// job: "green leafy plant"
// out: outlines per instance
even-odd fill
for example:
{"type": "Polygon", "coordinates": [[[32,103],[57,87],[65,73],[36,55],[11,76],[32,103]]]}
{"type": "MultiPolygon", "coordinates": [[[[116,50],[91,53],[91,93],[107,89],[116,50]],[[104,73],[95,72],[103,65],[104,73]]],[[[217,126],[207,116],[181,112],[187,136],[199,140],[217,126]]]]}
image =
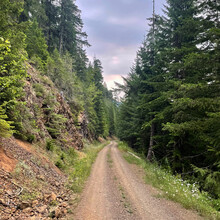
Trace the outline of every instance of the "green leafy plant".
{"type": "Polygon", "coordinates": [[[46,139],[46,149],[49,151],[53,151],[56,145],[55,144],[53,140],[52,139],[48,139],[47,141],[46,139]]]}
{"type": "Polygon", "coordinates": [[[42,87],[44,86],[39,83],[37,83],[33,85],[34,90],[35,90],[37,98],[38,97],[44,97],[46,92],[45,91],[44,87],[42,87]]]}

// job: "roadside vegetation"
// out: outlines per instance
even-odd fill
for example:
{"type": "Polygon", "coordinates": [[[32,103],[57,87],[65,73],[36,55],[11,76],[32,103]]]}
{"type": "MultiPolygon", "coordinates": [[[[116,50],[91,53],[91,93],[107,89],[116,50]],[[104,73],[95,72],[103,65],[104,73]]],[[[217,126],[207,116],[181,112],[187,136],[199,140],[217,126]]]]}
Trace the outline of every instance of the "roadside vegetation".
{"type": "Polygon", "coordinates": [[[119,149],[124,152],[124,157],[129,163],[138,165],[144,169],[145,173],[145,179],[146,183],[152,185],[160,190],[158,197],[160,197],[172,200],[181,204],[186,208],[196,210],[201,215],[208,219],[219,219],[220,217],[219,213],[220,207],[220,199],[212,199],[207,192],[200,191],[199,186],[195,183],[190,182],[182,179],[180,175],[173,175],[169,169],[164,169],[159,166],[155,163],[149,163],[143,155],[140,155],[134,152],[127,144],[123,142],[119,142],[119,149]],[[136,155],[141,158],[140,159],[134,156],[132,154],[136,155]],[[132,153],[131,155],[128,152],[132,153]]]}
{"type": "Polygon", "coordinates": [[[68,173],[70,174],[70,179],[69,184],[70,182],[70,188],[75,192],[81,192],[83,188],[85,182],[89,176],[91,171],[92,165],[95,161],[96,158],[98,154],[109,142],[100,143],[96,142],[91,145],[87,145],[86,143],[84,150],[83,149],[84,155],[84,156],[80,158],[79,156],[74,166],[74,169],[72,173],[68,173]]]}
{"type": "Polygon", "coordinates": [[[102,143],[96,141],[91,144],[86,140],[84,140],[84,147],[83,151],[78,151],[72,148],[71,148],[67,150],[63,150],[53,142],[48,142],[46,147],[49,149],[49,157],[51,157],[57,167],[63,171],[64,173],[68,175],[69,179],[67,185],[72,191],[76,193],[80,193],[83,189],[84,183],[87,179],[89,177],[92,165],[101,149],[108,144],[109,144],[109,140],[102,143]]]}
{"type": "Polygon", "coordinates": [[[95,139],[99,137],[105,137],[116,134],[116,123],[117,103],[113,96],[113,92],[108,90],[103,79],[103,70],[101,61],[95,57],[93,61],[89,61],[85,49],[89,44],[87,40],[87,34],[82,31],[83,27],[83,22],[78,7],[74,1],[70,0],[62,0],[57,3],[54,1],[46,1],[20,0],[16,1],[8,0],[2,0],[0,10],[0,137],[9,137],[13,135],[20,139],[30,142],[30,143],[39,141],[39,135],[45,143],[45,135],[40,132],[40,119],[48,114],[50,120],[46,120],[47,131],[51,138],[55,139],[65,133],[65,116],[55,111],[56,106],[54,101],[59,93],[68,105],[70,109],[76,126],[80,115],[85,117],[83,119],[84,124],[80,126],[83,130],[84,138],[95,139]],[[23,91],[27,84],[34,88],[32,92],[36,95],[35,107],[30,106],[25,96],[27,91],[23,91]],[[37,81],[31,76],[31,72],[36,70],[37,81]],[[56,94],[50,94],[49,91],[54,87],[56,94]],[[68,19],[63,16],[68,14],[68,19]]]}

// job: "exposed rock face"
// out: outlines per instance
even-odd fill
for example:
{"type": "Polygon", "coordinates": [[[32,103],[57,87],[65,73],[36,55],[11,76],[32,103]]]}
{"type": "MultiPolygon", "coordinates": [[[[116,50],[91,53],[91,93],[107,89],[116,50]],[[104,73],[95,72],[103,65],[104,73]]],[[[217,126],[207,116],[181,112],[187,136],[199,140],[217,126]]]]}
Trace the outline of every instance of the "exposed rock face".
{"type": "Polygon", "coordinates": [[[51,219],[51,217],[58,219],[65,217],[69,208],[68,204],[70,197],[74,196],[66,186],[68,182],[68,177],[59,169],[54,164],[54,160],[49,157],[49,151],[45,152],[48,141],[55,141],[56,146],[61,148],[62,150],[72,148],[79,150],[83,148],[82,135],[76,126],[80,126],[77,120],[77,115],[73,115],[69,105],[65,100],[61,92],[58,91],[52,82],[48,77],[40,75],[31,65],[28,65],[28,77],[25,83],[24,90],[24,96],[21,101],[26,104],[18,106],[20,114],[20,122],[21,126],[20,131],[21,138],[28,140],[30,143],[16,139],[13,137],[7,139],[0,137],[0,219],[51,219]],[[37,142],[35,147],[31,142],[37,142]]]}
{"type": "Polygon", "coordinates": [[[78,117],[78,124],[80,127],[79,132],[80,130],[80,132],[83,136],[85,138],[89,140],[93,140],[94,139],[91,134],[91,133],[88,129],[88,124],[89,122],[88,117],[85,111],[84,111],[80,113],[78,117]]]}
{"type": "Polygon", "coordinates": [[[58,103],[60,103],[59,107],[56,110],[58,111],[55,113],[62,115],[67,119],[68,119],[65,123],[65,127],[67,131],[71,137],[71,138],[73,142],[69,142],[70,145],[78,149],[78,150],[83,148],[82,137],[82,136],[79,132],[81,131],[76,129],[74,121],[71,110],[69,106],[64,100],[64,99],[61,94],[57,93],[57,96],[56,96],[58,103]]]}
{"type": "Polygon", "coordinates": [[[75,118],[71,111],[70,106],[66,102],[63,97],[62,93],[57,90],[52,82],[48,77],[40,75],[30,64],[28,70],[29,77],[27,79],[26,84],[24,88],[25,94],[23,101],[26,102],[26,109],[21,111],[25,114],[27,114],[27,120],[22,121],[28,134],[33,134],[37,141],[45,142],[46,139],[55,139],[60,141],[62,147],[73,147],[78,150],[83,148],[82,136],[79,131],[76,127],[77,123],[74,119],[75,118]]]}

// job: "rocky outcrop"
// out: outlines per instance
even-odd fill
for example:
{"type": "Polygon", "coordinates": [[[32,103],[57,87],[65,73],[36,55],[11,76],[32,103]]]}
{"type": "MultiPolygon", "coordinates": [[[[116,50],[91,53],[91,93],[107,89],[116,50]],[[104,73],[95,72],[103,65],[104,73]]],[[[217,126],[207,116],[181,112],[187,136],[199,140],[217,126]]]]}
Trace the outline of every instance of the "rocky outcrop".
{"type": "Polygon", "coordinates": [[[24,131],[23,133],[27,133],[27,140],[29,136],[33,139],[39,142],[44,142],[48,139],[54,139],[60,143],[61,147],[73,147],[78,150],[83,148],[82,136],[79,129],[76,128],[77,122],[75,118],[78,118],[72,114],[70,107],[64,99],[62,93],[57,90],[51,80],[47,76],[43,76],[30,65],[28,65],[28,72],[29,76],[26,81],[24,89],[25,95],[22,101],[26,102],[25,108],[21,110],[21,114],[23,114],[22,122],[24,131]]]}
{"type": "Polygon", "coordinates": [[[83,137],[87,139],[92,141],[94,139],[91,134],[91,133],[88,128],[88,124],[89,122],[88,117],[85,111],[82,112],[81,111],[78,117],[78,122],[79,130],[83,137]]]}

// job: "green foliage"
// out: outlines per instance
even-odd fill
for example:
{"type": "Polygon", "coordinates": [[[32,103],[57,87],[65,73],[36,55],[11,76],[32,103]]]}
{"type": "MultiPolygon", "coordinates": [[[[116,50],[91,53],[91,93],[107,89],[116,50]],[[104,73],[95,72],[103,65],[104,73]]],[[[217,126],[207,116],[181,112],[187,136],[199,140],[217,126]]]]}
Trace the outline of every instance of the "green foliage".
{"type": "MultiPolygon", "coordinates": [[[[67,99],[72,111],[74,114],[77,122],[77,117],[79,113],[85,110],[86,114],[88,117],[88,129],[92,136],[96,138],[99,136],[106,136],[115,134],[115,128],[116,116],[115,112],[117,107],[109,91],[102,85],[103,81],[102,72],[101,62],[99,60],[95,59],[93,64],[90,64],[85,74],[84,83],[80,80],[73,68],[75,62],[71,55],[67,53],[61,56],[57,50],[55,50],[51,57],[48,59],[47,70],[47,74],[64,95],[67,99]],[[110,119],[111,121],[111,129],[110,126],[110,119]]],[[[50,129],[49,133],[55,132],[50,129]]]]}
{"type": "MultiPolygon", "coordinates": [[[[38,24],[36,20],[32,22],[31,22],[26,32],[25,33],[27,37],[25,42],[27,46],[26,47],[27,53],[28,51],[29,58],[35,57],[39,57],[41,62],[42,62],[42,65],[45,65],[47,61],[49,54],[47,50],[47,46],[44,35],[43,35],[42,31],[38,26],[38,24]]],[[[38,65],[40,65],[39,63],[38,65]]]]}
{"type": "Polygon", "coordinates": [[[7,120],[7,115],[5,115],[5,112],[1,107],[0,105],[0,136],[3,137],[7,137],[11,136],[12,132],[10,124],[11,123],[5,120],[6,118],[7,120]]]}
{"type": "Polygon", "coordinates": [[[54,164],[60,169],[64,169],[64,166],[62,161],[60,160],[59,160],[54,164]]]}
{"type": "Polygon", "coordinates": [[[15,120],[14,114],[16,114],[16,107],[19,103],[16,99],[20,98],[22,94],[22,80],[25,75],[25,70],[23,66],[24,58],[22,57],[18,57],[19,55],[14,54],[9,41],[4,39],[0,37],[0,88],[1,88],[0,92],[1,122],[1,135],[7,136],[13,133],[10,126],[11,123],[4,120],[8,117],[11,122],[15,120]],[[12,111],[15,110],[15,112],[12,111]]]}
{"type": "Polygon", "coordinates": [[[48,120],[46,124],[47,128],[48,131],[51,136],[51,137],[56,139],[62,132],[62,130],[66,129],[65,128],[65,123],[67,120],[68,119],[63,116],[64,115],[54,113],[51,111],[48,117],[48,120]]]}
{"type": "Polygon", "coordinates": [[[146,154],[148,160],[156,160],[166,168],[168,163],[173,173],[178,173],[185,179],[190,179],[199,183],[201,189],[206,190],[215,198],[219,198],[219,154],[218,154],[220,143],[219,135],[220,129],[218,121],[219,121],[220,104],[219,99],[219,86],[220,82],[219,73],[220,66],[218,61],[220,57],[219,48],[219,27],[218,16],[216,12],[220,6],[213,1],[199,1],[189,0],[183,1],[169,0],[165,8],[166,18],[156,15],[154,19],[150,18],[151,24],[151,28],[143,44],[137,54],[135,64],[129,75],[125,80],[125,86],[119,86],[125,93],[125,98],[120,106],[119,110],[118,134],[121,139],[126,141],[135,149],[146,154]]]}
{"type": "Polygon", "coordinates": [[[1,125],[2,135],[7,136],[13,133],[12,132],[10,125],[15,125],[12,123],[16,120],[13,114],[17,115],[17,109],[16,107],[19,103],[18,99],[22,97],[22,81],[26,75],[24,64],[26,54],[24,48],[25,35],[23,31],[24,29],[24,25],[18,23],[18,18],[22,10],[23,1],[16,1],[2,0],[0,7],[0,96],[1,118],[1,125]],[[8,122],[4,119],[8,118],[12,122],[8,122]]]}
{"type": "Polygon", "coordinates": [[[87,75],[84,90],[84,101],[85,99],[84,107],[88,115],[89,122],[88,126],[90,131],[96,138],[99,136],[105,137],[111,135],[109,136],[116,134],[116,111],[117,107],[114,99],[113,99],[111,91],[108,91],[103,85],[102,67],[100,60],[94,58],[93,64],[90,64],[87,71],[87,75]]]}
{"type": "Polygon", "coordinates": [[[25,74],[25,70],[23,66],[24,59],[23,57],[19,58],[18,55],[13,54],[13,52],[11,48],[11,45],[9,41],[2,38],[0,38],[0,69],[1,73],[0,84],[1,89],[0,93],[1,97],[0,103],[6,105],[10,100],[11,104],[17,98],[22,95],[21,94],[22,90],[20,87],[22,84],[21,80],[24,78],[25,74]]]}
{"type": "MultiPolygon", "coordinates": [[[[6,40],[2,51],[7,50],[7,55],[13,50],[11,54],[13,55],[10,59],[6,59],[8,61],[7,67],[13,73],[19,74],[9,74],[11,78],[17,76],[14,80],[17,84],[13,87],[17,90],[17,96],[11,96],[15,91],[10,91],[12,88],[12,83],[7,85],[8,92],[4,94],[11,103],[7,106],[2,108],[7,109],[6,113],[9,117],[9,119],[15,121],[15,126],[18,131],[17,134],[24,139],[33,139],[34,132],[26,131],[25,127],[18,112],[15,113],[16,118],[12,112],[17,109],[11,104],[20,98],[23,88],[20,80],[24,77],[25,70],[22,75],[21,68],[24,62],[25,48],[27,52],[31,63],[45,74],[48,75],[58,88],[65,99],[70,104],[76,124],[78,116],[81,112],[85,112],[88,117],[88,130],[87,135],[96,138],[99,136],[106,136],[115,134],[115,124],[116,118],[115,111],[116,107],[112,98],[105,95],[110,93],[103,85],[102,67],[100,60],[94,59],[93,64],[89,64],[87,56],[83,46],[88,46],[87,35],[82,31],[83,23],[80,16],[80,12],[75,2],[68,0],[63,0],[56,4],[52,1],[45,1],[41,2],[30,0],[12,2],[8,0],[4,0],[1,5],[1,27],[0,35],[9,38],[12,44],[12,48],[6,40]],[[14,64],[13,68],[8,65],[14,64]],[[112,108],[110,103],[112,101],[112,108]]],[[[62,132],[63,124],[62,119],[57,116],[52,114],[53,104],[51,104],[44,112],[49,114],[49,118],[46,124],[49,133],[55,138],[62,132]]],[[[41,84],[35,84],[34,87],[37,97],[47,99],[49,97],[41,84]]],[[[4,84],[12,81],[7,78],[5,78],[4,84]]],[[[4,99],[0,104],[7,104],[4,99]]],[[[2,68],[6,68],[5,64],[2,68]]]]}
{"type": "Polygon", "coordinates": [[[19,197],[21,200],[22,201],[30,202],[31,201],[35,200],[39,195],[39,193],[35,192],[30,192],[25,190],[24,193],[23,191],[19,197]]]}
{"type": "MultiPolygon", "coordinates": [[[[75,102],[73,103],[78,103],[79,107],[78,106],[79,110],[78,111],[82,110],[82,102],[83,98],[82,84],[78,78],[77,79],[76,73],[73,68],[74,59],[71,57],[69,53],[65,53],[67,54],[61,56],[58,51],[59,50],[55,50],[51,56],[49,57],[47,65],[47,74],[59,89],[59,90],[63,92],[63,93],[70,103],[75,102]]],[[[78,112],[75,113],[78,114],[78,112]]]]}
{"type": "MultiPolygon", "coordinates": [[[[23,9],[23,0],[14,1],[8,0],[3,0],[1,1],[0,10],[0,37],[2,37],[5,39],[10,40],[10,42],[12,46],[11,51],[12,49],[12,54],[15,55],[14,59],[18,54],[21,55],[19,56],[24,55],[25,36],[24,31],[25,26],[23,23],[19,24],[19,17],[23,9]]],[[[16,58],[20,59],[20,57],[16,58]]]]}
{"type": "Polygon", "coordinates": [[[29,134],[27,137],[27,141],[30,143],[34,143],[32,142],[36,141],[36,138],[34,134],[29,134]]]}
{"type": "Polygon", "coordinates": [[[46,93],[44,89],[44,86],[39,83],[35,83],[37,84],[33,84],[33,87],[36,93],[36,96],[39,97],[44,97],[46,93]]]}
{"type": "Polygon", "coordinates": [[[55,147],[55,144],[53,140],[48,139],[46,142],[46,149],[49,151],[53,151],[55,147]]]}

